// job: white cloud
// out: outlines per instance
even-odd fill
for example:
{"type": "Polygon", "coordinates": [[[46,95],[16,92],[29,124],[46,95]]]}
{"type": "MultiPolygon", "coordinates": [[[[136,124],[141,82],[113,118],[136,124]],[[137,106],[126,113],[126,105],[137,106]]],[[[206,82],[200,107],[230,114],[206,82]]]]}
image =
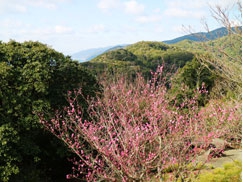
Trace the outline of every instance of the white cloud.
{"type": "Polygon", "coordinates": [[[55,32],[59,34],[68,34],[73,32],[72,28],[64,26],[62,26],[58,25],[54,27],[55,32]]]}
{"type": "Polygon", "coordinates": [[[15,4],[17,5],[13,5],[13,9],[17,11],[18,12],[19,12],[23,13],[27,11],[27,7],[23,5],[19,4],[15,4]]]}
{"type": "Polygon", "coordinates": [[[29,36],[32,37],[37,37],[35,38],[46,36],[50,37],[51,36],[63,35],[72,34],[73,32],[72,28],[59,25],[55,25],[57,26],[50,27],[40,28],[35,28],[34,30],[34,28],[30,30],[28,29],[22,29],[21,35],[23,35],[27,37],[29,36]]]}
{"type": "Polygon", "coordinates": [[[191,18],[201,18],[206,14],[201,10],[196,11],[184,9],[175,7],[176,8],[170,8],[166,10],[165,9],[165,13],[164,11],[165,15],[172,17],[176,17],[191,18]]]}
{"type": "Polygon", "coordinates": [[[184,1],[178,0],[172,0],[174,1],[170,1],[167,3],[170,8],[174,7],[178,8],[187,9],[195,9],[208,8],[210,6],[214,7],[214,6],[218,5],[222,7],[222,8],[226,8],[238,2],[240,0],[182,0],[184,1]]]}
{"type": "Polygon", "coordinates": [[[151,15],[147,16],[143,15],[145,16],[138,16],[135,20],[140,23],[149,23],[161,21],[162,17],[161,15],[151,15]]]}
{"type": "Polygon", "coordinates": [[[201,18],[207,15],[208,15],[208,11],[210,8],[210,7],[214,8],[215,6],[219,6],[222,8],[231,8],[229,7],[237,3],[238,0],[193,0],[182,0],[184,1],[179,0],[175,0],[167,3],[167,8],[165,11],[165,15],[173,17],[180,17],[197,18],[201,18]]]}
{"type": "Polygon", "coordinates": [[[102,24],[95,24],[97,25],[93,25],[88,31],[90,33],[97,33],[106,31],[106,29],[104,25],[102,24]]]}
{"type": "Polygon", "coordinates": [[[178,25],[174,26],[171,28],[173,32],[181,34],[188,34],[187,30],[185,30],[185,28],[181,25],[178,25]]]}
{"type": "Polygon", "coordinates": [[[6,19],[2,21],[1,22],[2,28],[14,29],[17,28],[15,29],[20,28],[25,26],[25,25],[22,21],[13,19],[6,19]]]}
{"type": "Polygon", "coordinates": [[[68,2],[72,0],[20,0],[0,0],[0,13],[10,12],[11,13],[24,13],[28,11],[28,9],[32,8],[33,7],[43,8],[50,9],[56,9],[60,3],[68,2]]]}
{"type": "Polygon", "coordinates": [[[165,9],[165,13],[164,11],[165,15],[175,17],[185,17],[189,15],[190,13],[188,11],[178,8],[174,7],[176,8],[170,8],[166,10],[165,9]]]}
{"type": "Polygon", "coordinates": [[[121,10],[126,13],[129,14],[138,15],[143,13],[145,8],[145,6],[143,4],[139,3],[135,0],[130,0],[123,2],[120,0],[99,0],[97,7],[104,12],[108,12],[115,9],[117,10],[121,10]]]}
{"type": "Polygon", "coordinates": [[[128,1],[124,3],[125,7],[125,12],[132,14],[140,14],[144,12],[145,6],[143,4],[139,4],[136,0],[132,0],[128,1]]]}
{"type": "Polygon", "coordinates": [[[161,9],[159,8],[157,8],[152,11],[155,13],[160,13],[161,11],[161,9]]]}
{"type": "Polygon", "coordinates": [[[41,38],[42,39],[45,37],[49,37],[56,36],[54,37],[61,35],[61,36],[68,35],[73,35],[74,32],[72,28],[65,26],[60,25],[45,27],[32,27],[24,22],[18,21],[5,20],[2,24],[3,25],[1,31],[0,29],[0,33],[4,36],[3,37],[16,39],[19,40],[25,40],[32,39],[36,40],[41,38]]]}
{"type": "Polygon", "coordinates": [[[73,0],[22,0],[25,1],[27,5],[40,7],[50,9],[56,9],[60,3],[70,2],[73,0]]]}
{"type": "Polygon", "coordinates": [[[190,9],[196,9],[201,8],[207,6],[207,4],[208,0],[183,0],[184,1],[179,0],[176,0],[168,2],[168,7],[171,8],[175,8],[190,9]]]}
{"type": "Polygon", "coordinates": [[[166,31],[166,28],[162,25],[161,24],[156,26],[155,27],[154,31],[157,33],[162,33],[166,31]]]}
{"type": "Polygon", "coordinates": [[[208,1],[207,5],[212,7],[219,6],[222,8],[230,8],[230,7],[238,2],[241,2],[238,0],[210,0],[212,1],[208,1]]]}
{"type": "Polygon", "coordinates": [[[10,12],[12,13],[16,12],[19,13],[23,13],[27,11],[27,7],[26,5],[15,0],[9,1],[0,0],[0,13],[10,12]]]}
{"type": "Polygon", "coordinates": [[[41,7],[49,9],[56,9],[57,7],[57,2],[53,1],[38,0],[31,2],[31,4],[32,6],[41,7]]]}
{"type": "Polygon", "coordinates": [[[111,9],[113,9],[119,7],[120,3],[120,1],[118,0],[100,0],[98,4],[97,3],[98,8],[105,12],[106,12],[111,9]]]}
{"type": "Polygon", "coordinates": [[[174,0],[167,3],[167,7],[165,11],[164,12],[165,15],[170,17],[174,17],[191,18],[197,18],[199,19],[203,17],[207,14],[205,10],[205,7],[208,6],[208,0],[186,0],[182,1],[178,0],[174,0]]]}

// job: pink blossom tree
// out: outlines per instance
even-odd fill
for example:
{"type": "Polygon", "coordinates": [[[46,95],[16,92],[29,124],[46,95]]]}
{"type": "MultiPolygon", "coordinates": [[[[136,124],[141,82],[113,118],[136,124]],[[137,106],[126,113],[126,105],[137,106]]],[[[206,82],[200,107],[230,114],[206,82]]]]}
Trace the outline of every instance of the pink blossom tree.
{"type": "Polygon", "coordinates": [[[77,101],[77,97],[82,96],[82,89],[78,90],[74,94],[70,92],[68,99],[70,106],[65,108],[62,112],[57,112],[55,118],[49,120],[43,115],[39,115],[41,122],[45,127],[65,143],[78,156],[72,160],[74,166],[72,174],[67,175],[67,178],[84,178],[88,181],[104,180],[111,181],[142,181],[150,179],[152,176],[162,180],[163,174],[168,167],[177,166],[175,173],[175,177],[182,177],[187,172],[186,165],[194,161],[199,152],[198,148],[207,148],[211,140],[220,134],[210,130],[207,121],[199,110],[196,99],[185,100],[179,107],[171,104],[166,96],[167,90],[164,83],[165,78],[162,77],[163,71],[162,65],[152,75],[152,79],[148,83],[138,74],[134,82],[128,82],[126,79],[122,78],[115,82],[104,84],[104,95],[101,97],[87,99],[88,106],[89,119],[83,119],[83,109],[77,101]],[[184,112],[183,108],[187,108],[187,112],[184,112]]]}

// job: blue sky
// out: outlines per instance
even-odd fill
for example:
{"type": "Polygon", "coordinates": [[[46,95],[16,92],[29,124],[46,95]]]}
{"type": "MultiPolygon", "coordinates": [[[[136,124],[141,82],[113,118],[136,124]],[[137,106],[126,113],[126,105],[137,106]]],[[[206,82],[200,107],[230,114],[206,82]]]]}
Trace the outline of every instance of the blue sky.
{"type": "Polygon", "coordinates": [[[29,40],[39,41],[48,45],[67,56],[84,49],[103,47],[114,45],[132,43],[144,40],[157,41],[169,40],[189,33],[185,27],[191,27],[193,32],[205,31],[202,21],[206,21],[209,25],[210,31],[221,26],[212,18],[209,7],[219,5],[224,8],[227,7],[234,15],[235,8],[231,5],[238,0],[0,0],[0,22],[1,26],[0,33],[0,40],[7,42],[11,39],[21,42],[29,40]]]}

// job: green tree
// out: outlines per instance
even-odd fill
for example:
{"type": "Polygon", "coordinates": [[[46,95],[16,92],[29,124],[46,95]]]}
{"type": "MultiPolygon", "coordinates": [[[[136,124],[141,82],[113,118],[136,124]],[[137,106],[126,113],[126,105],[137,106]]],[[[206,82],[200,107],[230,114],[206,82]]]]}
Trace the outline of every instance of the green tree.
{"type": "Polygon", "coordinates": [[[191,61],[186,63],[185,66],[180,69],[179,69],[178,73],[173,76],[172,81],[172,87],[170,91],[170,93],[172,97],[176,97],[178,101],[181,101],[177,104],[179,104],[184,101],[184,99],[193,97],[200,92],[202,93],[197,96],[197,97],[199,104],[199,105],[204,106],[207,101],[206,97],[208,96],[207,92],[209,91],[209,93],[214,85],[215,76],[216,75],[212,73],[206,66],[202,64],[195,58],[191,61]]]}
{"type": "MultiPolygon", "coordinates": [[[[200,49],[208,53],[203,55],[199,53],[196,55],[198,60],[203,64],[207,66],[211,64],[211,68],[208,67],[213,73],[217,75],[217,79],[215,82],[215,86],[212,91],[215,99],[222,99],[220,98],[232,99],[240,101],[242,100],[242,1],[234,2],[229,6],[224,9],[220,4],[210,8],[212,16],[221,26],[227,28],[227,35],[217,40],[212,41],[208,41],[205,38],[201,37],[205,41],[200,44],[198,44],[200,49]],[[213,66],[213,70],[211,69],[213,66]]],[[[206,21],[203,25],[208,32],[209,30],[209,26],[206,21]]],[[[198,46],[193,45],[192,49],[197,49],[198,46]]]]}
{"type": "MultiPolygon", "coordinates": [[[[54,110],[62,108],[67,103],[65,97],[68,91],[77,88],[83,88],[83,93],[89,95],[94,95],[101,90],[94,76],[92,75],[77,62],[72,61],[70,57],[65,56],[44,44],[30,41],[21,43],[12,40],[7,43],[0,42],[0,135],[1,142],[0,145],[0,181],[14,180],[23,181],[46,181],[51,180],[51,176],[58,172],[54,170],[54,162],[59,161],[55,165],[60,164],[67,156],[68,152],[62,144],[52,136],[43,130],[39,123],[36,113],[41,111],[51,114],[54,110]]],[[[64,168],[59,166],[58,169],[61,173],[64,168]]]]}
{"type": "Polygon", "coordinates": [[[179,76],[179,80],[177,81],[185,83],[191,89],[200,89],[203,83],[207,88],[207,90],[211,89],[213,85],[213,75],[208,69],[208,68],[203,65],[195,58],[190,62],[187,62],[185,66],[178,72],[180,72],[178,76],[179,76]]]}

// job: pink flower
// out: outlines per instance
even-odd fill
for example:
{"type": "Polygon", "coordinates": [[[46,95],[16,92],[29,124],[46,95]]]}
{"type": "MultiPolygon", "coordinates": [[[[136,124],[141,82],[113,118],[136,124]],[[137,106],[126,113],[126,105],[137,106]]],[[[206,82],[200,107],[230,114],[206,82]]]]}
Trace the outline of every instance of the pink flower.
{"type": "Polygon", "coordinates": [[[66,174],[66,179],[71,179],[71,175],[69,173],[67,176],[66,174]]]}

